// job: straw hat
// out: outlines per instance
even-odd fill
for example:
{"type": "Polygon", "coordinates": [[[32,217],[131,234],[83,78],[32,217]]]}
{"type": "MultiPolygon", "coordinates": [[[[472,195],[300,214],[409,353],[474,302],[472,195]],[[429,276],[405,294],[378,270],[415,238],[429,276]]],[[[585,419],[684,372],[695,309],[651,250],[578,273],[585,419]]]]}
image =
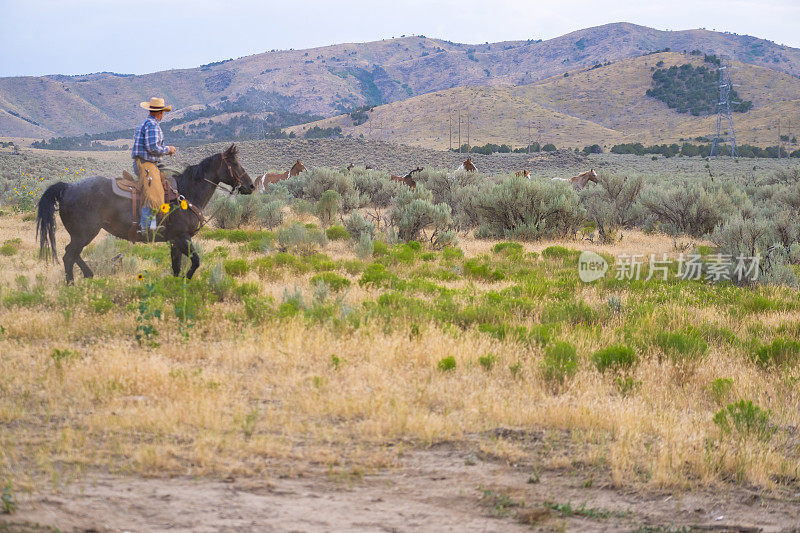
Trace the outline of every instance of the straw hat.
{"type": "Polygon", "coordinates": [[[172,110],[172,106],[166,106],[163,98],[156,97],[152,97],[149,102],[141,102],[140,107],[153,112],[163,111],[168,112],[172,110]]]}

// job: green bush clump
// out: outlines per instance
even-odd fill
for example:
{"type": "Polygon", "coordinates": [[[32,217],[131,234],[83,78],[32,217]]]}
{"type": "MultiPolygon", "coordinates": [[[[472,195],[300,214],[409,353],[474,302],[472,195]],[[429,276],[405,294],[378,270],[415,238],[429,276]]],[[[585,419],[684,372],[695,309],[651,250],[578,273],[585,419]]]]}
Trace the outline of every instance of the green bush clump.
{"type": "Polygon", "coordinates": [[[757,349],[753,356],[754,361],[761,367],[765,369],[773,367],[790,367],[795,365],[800,354],[800,341],[790,340],[782,338],[776,338],[768,345],[762,346],[757,349]]]}
{"type": "Polygon", "coordinates": [[[743,439],[752,435],[761,440],[768,440],[776,429],[770,424],[771,412],[754,405],[752,401],[743,399],[737,402],[729,404],[714,415],[713,420],[723,434],[735,435],[743,439]]]}
{"type": "Polygon", "coordinates": [[[329,240],[346,240],[351,237],[350,233],[341,225],[334,225],[329,227],[326,231],[326,235],[329,240]]]}
{"type": "Polygon", "coordinates": [[[383,241],[376,238],[373,242],[373,257],[382,257],[388,255],[389,251],[389,246],[383,241]]]}
{"type": "Polygon", "coordinates": [[[277,232],[277,240],[280,251],[292,253],[300,255],[308,255],[313,253],[320,247],[327,245],[328,241],[326,234],[314,225],[310,227],[299,222],[293,222],[290,226],[279,228],[277,232]]]}
{"type": "Polygon", "coordinates": [[[12,238],[14,239],[6,240],[0,248],[0,255],[7,256],[13,256],[18,252],[21,245],[21,238],[12,238]]]}
{"type": "Polygon", "coordinates": [[[388,287],[397,289],[401,288],[405,285],[404,281],[399,279],[397,275],[387,271],[385,266],[379,263],[373,263],[367,266],[359,281],[360,286],[388,287]]]}
{"type": "Polygon", "coordinates": [[[580,252],[576,250],[572,250],[562,246],[549,246],[541,252],[542,257],[548,258],[563,259],[577,259],[580,254],[580,252]]]}
{"type": "Polygon", "coordinates": [[[599,372],[604,372],[607,370],[616,371],[628,371],[636,364],[638,360],[634,349],[625,345],[617,344],[619,345],[613,345],[597,351],[592,355],[592,360],[599,372]]]}
{"type": "Polygon", "coordinates": [[[333,272],[325,272],[311,277],[311,284],[324,283],[334,292],[338,292],[349,287],[351,284],[350,280],[340,275],[333,272]]]}
{"type": "Polygon", "coordinates": [[[342,202],[342,197],[336,190],[325,190],[322,195],[316,206],[316,211],[317,215],[324,226],[328,226],[338,213],[342,202]]]}
{"type": "Polygon", "coordinates": [[[475,191],[474,205],[480,224],[475,236],[483,238],[503,238],[511,240],[535,240],[551,237],[566,237],[574,235],[580,228],[584,217],[583,210],[574,191],[560,183],[516,177],[512,177],[499,183],[486,186],[475,191]]]}
{"type": "Polygon", "coordinates": [[[248,264],[246,260],[240,258],[236,259],[225,260],[223,264],[226,272],[228,275],[236,277],[242,276],[248,273],[250,269],[250,265],[248,264]]]}
{"type": "Polygon", "coordinates": [[[487,371],[491,370],[493,366],[494,366],[498,359],[494,354],[489,353],[483,356],[479,356],[478,360],[480,365],[487,371]]]}
{"type": "Polygon", "coordinates": [[[105,294],[90,300],[90,306],[95,313],[100,314],[104,314],[111,310],[115,306],[114,302],[109,299],[105,294]]]}
{"type": "Polygon", "coordinates": [[[464,252],[459,248],[453,246],[449,246],[442,249],[442,258],[447,260],[454,259],[459,259],[464,257],[464,252]]]}
{"type": "Polygon", "coordinates": [[[499,281],[505,279],[505,275],[502,271],[492,268],[486,263],[477,258],[465,260],[463,266],[463,271],[465,276],[476,279],[480,279],[492,282],[499,281]]]}
{"type": "Polygon", "coordinates": [[[438,369],[445,372],[454,370],[456,367],[456,361],[454,356],[448,356],[443,358],[439,361],[437,365],[438,369]]]}
{"type": "Polygon", "coordinates": [[[654,338],[654,344],[660,348],[664,354],[668,356],[674,363],[689,363],[696,362],[704,356],[708,348],[706,342],[695,332],[691,330],[683,332],[659,332],[654,338]]]}
{"type": "Polygon", "coordinates": [[[554,302],[549,304],[543,309],[541,321],[545,324],[550,324],[564,322],[574,324],[579,324],[592,325],[599,322],[599,313],[581,300],[569,300],[564,302],[554,302]]]}
{"type": "Polygon", "coordinates": [[[248,297],[258,295],[260,291],[260,285],[255,282],[246,282],[235,286],[233,292],[239,299],[243,300],[248,297]]]}
{"type": "Polygon", "coordinates": [[[563,384],[577,372],[578,367],[577,358],[577,354],[575,346],[565,341],[558,341],[550,348],[545,353],[541,366],[542,377],[550,384],[559,386],[563,384]]]}
{"type": "Polygon", "coordinates": [[[711,394],[716,402],[722,404],[728,397],[733,385],[733,380],[729,378],[718,378],[711,382],[710,389],[711,394]]]}
{"type": "Polygon", "coordinates": [[[521,254],[524,250],[523,246],[517,242],[510,242],[502,242],[495,244],[492,248],[492,252],[496,254],[510,255],[514,255],[521,254]]]}

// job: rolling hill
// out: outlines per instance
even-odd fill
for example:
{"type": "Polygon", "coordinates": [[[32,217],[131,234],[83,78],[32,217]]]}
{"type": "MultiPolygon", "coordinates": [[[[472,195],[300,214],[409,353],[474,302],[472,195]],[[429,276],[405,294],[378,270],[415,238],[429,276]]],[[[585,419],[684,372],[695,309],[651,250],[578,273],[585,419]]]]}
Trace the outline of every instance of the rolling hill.
{"type": "MultiPolygon", "coordinates": [[[[695,116],[670,109],[665,104],[644,94],[651,85],[653,69],[689,63],[699,66],[704,64],[703,58],[682,53],[664,52],[624,60],[604,66],[571,72],[527,85],[503,87],[461,87],[422,95],[374,108],[365,123],[355,126],[349,114],[286,129],[301,135],[308,128],[316,126],[324,128],[340,127],[345,135],[359,136],[427,147],[448,148],[450,144],[448,116],[453,118],[453,147],[458,147],[458,113],[462,114],[461,143],[467,142],[467,118],[472,146],[490,143],[524,146],[528,143],[528,124],[531,124],[531,141],[554,144],[559,147],[580,147],[596,143],[610,148],[613,144],[629,142],[668,143],[713,134],[716,116],[695,116]]],[[[800,79],[757,65],[734,62],[733,78],[741,98],[753,101],[753,109],[746,113],[733,113],[738,142],[764,146],[778,144],[778,117],[782,120],[783,134],[787,134],[789,125],[800,126],[800,79]]]]}
{"type": "MultiPolygon", "coordinates": [[[[0,77],[0,136],[45,137],[111,131],[133,127],[142,114],[136,103],[154,94],[161,94],[176,107],[171,119],[198,112],[208,119],[237,112],[250,113],[286,112],[330,117],[363,105],[397,105],[414,97],[451,90],[479,91],[500,88],[525,104],[528,87],[541,87],[537,82],[609,62],[615,63],[667,48],[678,51],[699,49],[704,52],[726,55],[742,63],[764,67],[793,76],[800,74],[800,50],[753,37],[700,30],[668,32],[626,23],[616,23],[582,30],[545,41],[512,41],[478,45],[460,44],[419,36],[353,44],[340,44],[306,50],[275,51],[203,65],[192,69],[172,70],[143,75],[101,73],[78,76],[0,77]]],[[[576,121],[578,130],[599,134],[620,119],[612,116],[597,120],[570,112],[579,102],[558,105],[558,97],[542,95],[540,115],[556,112],[551,119],[554,125],[576,121]]]]}

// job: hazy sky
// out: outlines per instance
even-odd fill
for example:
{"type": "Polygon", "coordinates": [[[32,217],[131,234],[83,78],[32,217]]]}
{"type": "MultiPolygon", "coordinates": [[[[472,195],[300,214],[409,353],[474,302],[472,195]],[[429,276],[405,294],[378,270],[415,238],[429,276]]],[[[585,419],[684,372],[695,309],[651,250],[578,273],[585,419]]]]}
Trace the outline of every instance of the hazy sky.
{"type": "Polygon", "coordinates": [[[800,0],[677,0],[658,2],[619,0],[397,0],[283,0],[278,2],[249,0],[0,0],[0,76],[84,73],[106,71],[137,74],[173,68],[188,68],[212,61],[243,56],[275,49],[304,48],[344,42],[361,42],[414,34],[467,43],[477,43],[524,39],[547,39],[583,28],[613,22],[625,21],[657,28],[675,30],[701,27],[756,36],[800,48],[800,0]]]}

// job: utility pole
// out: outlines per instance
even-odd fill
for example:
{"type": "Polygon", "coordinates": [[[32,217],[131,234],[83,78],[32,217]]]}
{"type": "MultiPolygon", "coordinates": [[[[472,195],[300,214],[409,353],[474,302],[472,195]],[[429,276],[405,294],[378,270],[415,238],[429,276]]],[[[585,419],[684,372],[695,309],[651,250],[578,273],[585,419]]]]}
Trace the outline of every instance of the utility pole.
{"type": "Polygon", "coordinates": [[[471,152],[470,137],[470,126],[471,118],[468,114],[467,119],[467,148],[469,154],[471,152]]]}
{"type": "Polygon", "coordinates": [[[531,146],[532,142],[531,135],[531,122],[529,119],[528,128],[528,141],[527,152],[529,156],[530,154],[531,146]]]}
{"type": "Polygon", "coordinates": [[[460,108],[458,111],[459,115],[458,116],[458,141],[459,153],[462,153],[461,142],[461,121],[460,108]]]}

